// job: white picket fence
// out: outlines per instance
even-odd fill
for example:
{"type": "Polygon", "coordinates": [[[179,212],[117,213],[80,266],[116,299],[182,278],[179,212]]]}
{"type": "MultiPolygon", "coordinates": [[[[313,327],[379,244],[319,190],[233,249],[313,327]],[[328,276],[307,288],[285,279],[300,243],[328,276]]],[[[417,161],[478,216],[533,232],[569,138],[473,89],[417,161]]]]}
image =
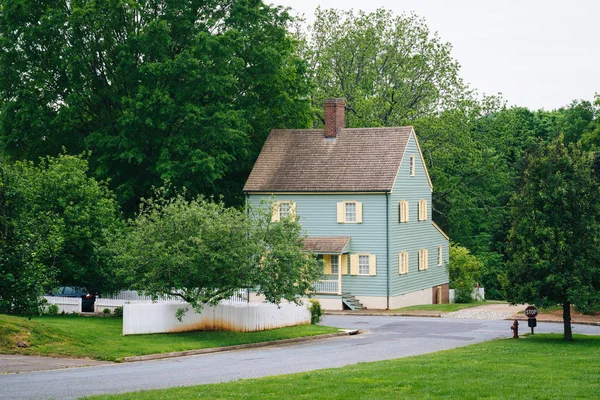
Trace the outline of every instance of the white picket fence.
{"type": "MultiPolygon", "coordinates": [[[[163,303],[173,303],[181,305],[186,303],[178,296],[161,296],[156,299],[158,300],[153,300],[151,296],[145,296],[136,291],[128,290],[120,292],[116,295],[104,298],[97,298],[95,302],[94,309],[95,312],[102,312],[106,309],[109,309],[112,313],[116,307],[122,307],[126,304],[140,304],[163,303]]],[[[247,293],[246,289],[241,289],[230,298],[221,302],[223,304],[228,304],[247,303],[248,301],[247,293]]]]}
{"type": "Polygon", "coordinates": [[[82,299],[80,298],[65,297],[53,296],[44,296],[44,298],[48,303],[46,310],[48,309],[48,305],[53,304],[58,305],[58,313],[67,313],[69,314],[74,312],[79,313],[82,309],[82,299]]]}
{"type": "MultiPolygon", "coordinates": [[[[481,301],[485,300],[485,289],[483,288],[474,288],[472,294],[472,298],[477,301],[481,301]]],[[[454,303],[455,295],[455,289],[449,289],[449,301],[450,303],[454,303]]]]}
{"type": "Polygon", "coordinates": [[[206,307],[198,314],[190,306],[180,322],[176,317],[177,310],[186,306],[180,303],[170,303],[142,304],[125,304],[123,318],[123,335],[176,332],[199,330],[229,330],[243,332],[250,332],[311,323],[311,315],[308,307],[304,304],[300,306],[290,303],[277,305],[265,303],[238,303],[222,304],[212,307],[206,307]]]}

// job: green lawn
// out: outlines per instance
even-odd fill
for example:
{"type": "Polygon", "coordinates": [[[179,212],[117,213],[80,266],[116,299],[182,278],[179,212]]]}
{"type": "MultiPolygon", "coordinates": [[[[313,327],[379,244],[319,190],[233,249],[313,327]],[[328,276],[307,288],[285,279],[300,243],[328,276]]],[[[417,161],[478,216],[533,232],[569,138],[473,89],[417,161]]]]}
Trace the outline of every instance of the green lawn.
{"type": "Polygon", "coordinates": [[[600,336],[585,336],[575,335],[575,342],[563,342],[561,335],[536,335],[528,338],[498,340],[441,352],[389,361],[356,364],[348,367],[258,379],[236,381],[229,383],[141,392],[111,396],[91,397],[95,399],[289,399],[293,398],[318,399],[439,399],[554,399],[597,398],[600,393],[600,336]]]}
{"type": "Polygon", "coordinates": [[[467,308],[475,307],[482,305],[491,304],[506,303],[499,301],[478,301],[470,303],[462,303],[440,304],[428,304],[411,306],[398,309],[390,310],[390,312],[417,311],[431,311],[448,312],[452,312],[467,308]]]}
{"type": "Polygon", "coordinates": [[[0,314],[0,354],[17,354],[72,357],[87,357],[100,360],[116,361],[127,356],[152,354],[262,342],[336,332],[340,329],[315,325],[307,325],[257,332],[244,333],[220,331],[206,332],[194,332],[163,334],[135,335],[122,336],[122,318],[111,318],[70,316],[43,316],[30,319],[0,314]],[[29,343],[30,347],[26,349],[18,349],[15,345],[19,339],[29,343]]]}

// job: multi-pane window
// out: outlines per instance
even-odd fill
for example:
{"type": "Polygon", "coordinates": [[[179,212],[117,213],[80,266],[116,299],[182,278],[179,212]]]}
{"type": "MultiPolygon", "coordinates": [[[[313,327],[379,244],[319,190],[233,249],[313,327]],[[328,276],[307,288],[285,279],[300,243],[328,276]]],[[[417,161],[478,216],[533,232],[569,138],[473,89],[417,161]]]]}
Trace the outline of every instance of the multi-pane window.
{"type": "Polygon", "coordinates": [[[404,252],[400,252],[402,253],[399,253],[399,274],[404,274],[408,273],[408,253],[404,252]]]}
{"type": "Polygon", "coordinates": [[[357,201],[349,200],[351,201],[347,201],[337,202],[337,223],[353,223],[357,224],[362,223],[362,203],[357,201]]]}
{"type": "Polygon", "coordinates": [[[410,161],[410,165],[409,163],[410,169],[409,167],[410,172],[410,176],[415,176],[415,157],[414,155],[410,155],[409,159],[410,161]]]}
{"type": "Polygon", "coordinates": [[[418,217],[419,221],[426,221],[427,219],[427,200],[419,200],[418,207],[418,217]]]}
{"type": "Polygon", "coordinates": [[[426,270],[428,267],[428,250],[424,249],[420,249],[419,252],[419,262],[418,269],[421,270],[426,270]]]}
{"type": "Polygon", "coordinates": [[[294,202],[289,201],[276,201],[273,203],[272,216],[272,221],[277,222],[285,218],[295,218],[296,214],[296,207],[294,202]]]}
{"type": "Polygon", "coordinates": [[[358,260],[358,274],[361,275],[368,275],[369,273],[369,255],[359,255],[358,260]]]}
{"type": "Polygon", "coordinates": [[[443,264],[443,248],[444,247],[440,246],[438,248],[438,266],[442,266],[443,264]]]}
{"type": "Polygon", "coordinates": [[[356,203],[346,203],[345,206],[345,222],[356,222],[356,203]]]}
{"type": "Polygon", "coordinates": [[[401,200],[399,204],[399,222],[408,222],[409,220],[409,205],[408,201],[401,200]]]}
{"type": "Polygon", "coordinates": [[[350,271],[351,275],[365,275],[376,276],[376,255],[368,253],[360,253],[356,254],[350,254],[350,271]]]}
{"type": "Polygon", "coordinates": [[[279,215],[280,219],[286,218],[290,216],[290,203],[286,202],[283,202],[279,204],[279,215]]]}
{"type": "Polygon", "coordinates": [[[330,259],[330,273],[335,275],[339,274],[339,257],[336,255],[332,255],[330,259]]]}

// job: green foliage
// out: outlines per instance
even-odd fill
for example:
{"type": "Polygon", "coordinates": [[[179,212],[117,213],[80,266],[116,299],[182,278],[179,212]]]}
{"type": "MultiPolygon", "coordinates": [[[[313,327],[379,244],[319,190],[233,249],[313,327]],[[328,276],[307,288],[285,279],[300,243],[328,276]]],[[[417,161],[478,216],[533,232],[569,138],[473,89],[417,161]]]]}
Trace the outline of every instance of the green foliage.
{"type": "Polygon", "coordinates": [[[102,312],[103,312],[103,314],[107,315],[111,313],[111,310],[108,308],[104,308],[102,312]]]}
{"type": "Polygon", "coordinates": [[[41,311],[43,304],[40,296],[52,287],[55,271],[42,261],[58,254],[64,243],[60,221],[53,213],[36,209],[33,205],[40,194],[35,184],[39,181],[32,165],[25,163],[9,164],[0,160],[0,312],[34,315],[41,311]]]}
{"type": "Polygon", "coordinates": [[[518,192],[511,199],[510,219],[512,224],[508,239],[507,285],[506,289],[508,300],[514,302],[526,302],[544,307],[562,303],[565,319],[565,339],[571,339],[570,304],[583,308],[596,306],[600,299],[600,214],[600,189],[592,169],[592,157],[581,150],[579,145],[564,145],[564,139],[561,135],[547,144],[540,143],[526,156],[523,175],[518,192]]]}
{"type": "Polygon", "coordinates": [[[481,276],[481,262],[465,248],[452,243],[450,247],[450,261],[448,265],[450,284],[450,288],[455,289],[455,303],[468,303],[473,302],[472,293],[481,276]]]}
{"type": "Polygon", "coordinates": [[[425,114],[434,114],[441,108],[447,108],[464,89],[458,76],[459,64],[450,57],[450,44],[442,42],[436,33],[432,35],[424,21],[413,14],[394,16],[391,11],[380,9],[372,13],[317,8],[314,23],[307,41],[306,54],[313,76],[315,86],[313,104],[319,125],[323,120],[323,99],[330,97],[344,98],[346,102],[346,123],[348,127],[398,126],[425,114]]]}
{"type": "Polygon", "coordinates": [[[47,314],[50,315],[58,315],[59,311],[59,309],[58,305],[54,304],[50,304],[47,309],[47,314]]]}
{"type": "Polygon", "coordinates": [[[119,306],[115,308],[113,312],[113,315],[117,317],[123,317],[123,307],[121,306],[119,306]]]}
{"type": "Polygon", "coordinates": [[[272,222],[268,206],[246,212],[224,206],[221,202],[209,201],[201,197],[187,201],[181,193],[168,199],[164,188],[157,191],[157,198],[143,200],[140,212],[130,225],[125,235],[112,241],[110,250],[130,288],[156,297],[165,294],[181,297],[199,312],[204,305],[213,305],[232,296],[239,288],[254,287],[271,302],[278,304],[282,299],[298,302],[298,296],[304,295],[312,289],[312,285],[320,276],[322,270],[315,257],[304,252],[300,223],[287,219],[277,223],[272,222]]]}
{"type": "Polygon", "coordinates": [[[186,186],[194,193],[225,194],[229,202],[242,202],[241,187],[269,130],[273,128],[304,127],[310,123],[309,88],[305,62],[294,54],[295,44],[287,32],[290,16],[280,8],[268,6],[257,0],[216,0],[183,2],[178,0],[137,0],[49,2],[30,0],[6,0],[2,2],[0,32],[0,147],[15,158],[35,160],[42,156],[59,154],[64,145],[71,154],[92,149],[91,164],[94,177],[111,180],[111,185],[127,212],[134,212],[140,197],[151,197],[151,188],[168,179],[179,187],[186,186]]]}
{"type": "Polygon", "coordinates": [[[58,284],[62,285],[86,287],[91,292],[112,290],[118,288],[112,272],[100,250],[110,235],[122,228],[118,206],[113,196],[106,186],[87,176],[87,161],[81,157],[63,155],[56,157],[43,158],[37,166],[30,162],[0,163],[1,184],[0,189],[0,244],[0,312],[35,314],[40,309],[39,296],[58,284]]]}
{"type": "Polygon", "coordinates": [[[315,299],[311,299],[310,301],[311,323],[312,324],[316,324],[320,322],[324,313],[323,309],[322,309],[319,301],[315,299]]]}

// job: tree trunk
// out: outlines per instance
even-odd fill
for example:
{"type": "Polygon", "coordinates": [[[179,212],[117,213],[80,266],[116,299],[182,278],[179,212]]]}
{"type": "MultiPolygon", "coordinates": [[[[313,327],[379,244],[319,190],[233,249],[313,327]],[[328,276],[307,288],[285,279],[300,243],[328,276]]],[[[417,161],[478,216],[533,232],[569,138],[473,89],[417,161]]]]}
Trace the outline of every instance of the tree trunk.
{"type": "Polygon", "coordinates": [[[569,302],[565,302],[562,306],[563,306],[563,313],[564,335],[564,339],[568,341],[572,341],[571,317],[570,306],[571,306],[569,302]]]}

